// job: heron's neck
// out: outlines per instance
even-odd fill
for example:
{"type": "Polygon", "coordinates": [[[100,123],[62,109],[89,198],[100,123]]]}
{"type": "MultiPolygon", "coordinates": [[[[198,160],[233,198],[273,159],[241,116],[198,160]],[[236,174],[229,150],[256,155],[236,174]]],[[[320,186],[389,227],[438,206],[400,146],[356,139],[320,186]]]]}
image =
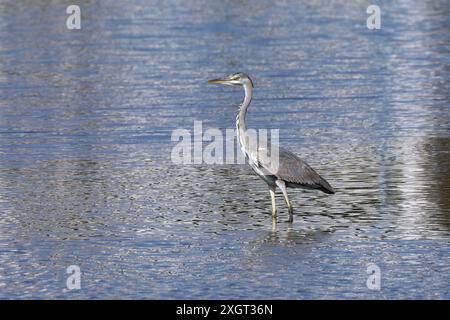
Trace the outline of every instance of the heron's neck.
{"type": "Polygon", "coordinates": [[[237,136],[239,141],[241,145],[244,149],[249,149],[247,148],[248,142],[246,138],[245,139],[246,127],[245,119],[247,111],[252,99],[252,91],[253,89],[251,84],[247,83],[244,85],[245,95],[244,100],[240,106],[238,114],[236,118],[236,122],[237,136]]]}

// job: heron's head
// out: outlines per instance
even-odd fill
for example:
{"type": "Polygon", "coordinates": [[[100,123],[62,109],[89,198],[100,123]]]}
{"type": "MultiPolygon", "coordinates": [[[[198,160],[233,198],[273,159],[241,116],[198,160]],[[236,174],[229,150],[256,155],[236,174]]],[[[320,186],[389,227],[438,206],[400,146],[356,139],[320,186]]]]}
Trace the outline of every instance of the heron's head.
{"type": "Polygon", "coordinates": [[[244,73],[239,72],[228,76],[228,77],[221,79],[217,79],[209,80],[208,83],[215,84],[221,84],[233,86],[242,86],[249,85],[253,88],[253,84],[252,81],[249,76],[244,73]]]}

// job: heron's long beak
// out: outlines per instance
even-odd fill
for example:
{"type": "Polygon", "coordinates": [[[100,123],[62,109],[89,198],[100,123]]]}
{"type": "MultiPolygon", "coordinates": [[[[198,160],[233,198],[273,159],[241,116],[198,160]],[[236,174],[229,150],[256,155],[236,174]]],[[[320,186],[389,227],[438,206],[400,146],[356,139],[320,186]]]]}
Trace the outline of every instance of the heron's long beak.
{"type": "Polygon", "coordinates": [[[211,79],[213,80],[208,80],[208,83],[213,84],[230,84],[228,79],[211,79]]]}

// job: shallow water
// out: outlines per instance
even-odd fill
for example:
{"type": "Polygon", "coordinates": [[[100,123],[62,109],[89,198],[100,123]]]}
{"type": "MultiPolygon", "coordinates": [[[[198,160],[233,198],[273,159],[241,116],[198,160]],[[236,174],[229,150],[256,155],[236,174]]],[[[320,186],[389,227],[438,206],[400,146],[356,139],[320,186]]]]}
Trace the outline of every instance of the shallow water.
{"type": "Polygon", "coordinates": [[[311,3],[307,1],[218,1],[112,2],[79,2],[82,12],[82,29],[70,31],[65,28],[65,3],[39,4],[33,1],[2,1],[0,9],[0,298],[150,298],[309,298],[449,298],[450,175],[450,8],[444,0],[381,2],[382,30],[370,31],[366,27],[368,1],[340,1],[311,3]],[[242,91],[206,85],[206,80],[238,71],[248,72],[255,82],[255,95],[248,117],[248,127],[280,129],[280,142],[306,160],[333,185],[337,193],[331,196],[312,191],[290,190],[295,209],[294,224],[286,224],[287,211],[279,194],[279,223],[271,224],[269,192],[247,165],[175,165],[171,161],[173,129],[193,130],[194,121],[203,121],[203,128],[234,128],[236,106],[242,98],[242,91]],[[81,290],[66,291],[67,266],[78,265],[82,271],[81,290]],[[375,263],[381,271],[381,290],[369,290],[366,285],[368,263],[375,263]]]}

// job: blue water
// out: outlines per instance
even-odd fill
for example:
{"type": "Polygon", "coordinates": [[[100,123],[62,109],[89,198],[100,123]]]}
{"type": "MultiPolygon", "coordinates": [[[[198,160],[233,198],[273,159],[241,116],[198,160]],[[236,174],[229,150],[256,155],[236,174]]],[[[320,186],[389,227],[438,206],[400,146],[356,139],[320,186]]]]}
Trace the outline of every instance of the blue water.
{"type": "Polygon", "coordinates": [[[140,1],[78,1],[82,14],[82,30],[66,29],[66,4],[56,2],[0,1],[0,298],[76,299],[80,298],[163,299],[185,298],[264,299],[373,299],[388,298],[449,299],[450,259],[450,9],[447,1],[378,1],[382,19],[380,31],[366,28],[368,1],[277,1],[140,1]],[[203,128],[234,128],[236,107],[243,97],[241,90],[207,85],[205,81],[238,71],[250,73],[256,86],[247,122],[250,128],[280,129],[280,143],[303,158],[334,186],[336,195],[292,189],[289,193],[295,209],[293,225],[284,222],[288,214],[282,196],[278,194],[279,221],[272,225],[268,188],[246,165],[175,165],[171,160],[173,129],[193,130],[194,121],[203,121],[203,128]],[[81,289],[67,290],[67,266],[76,265],[81,269],[81,289]],[[380,291],[367,288],[367,264],[374,263],[380,268],[380,291]]]}

